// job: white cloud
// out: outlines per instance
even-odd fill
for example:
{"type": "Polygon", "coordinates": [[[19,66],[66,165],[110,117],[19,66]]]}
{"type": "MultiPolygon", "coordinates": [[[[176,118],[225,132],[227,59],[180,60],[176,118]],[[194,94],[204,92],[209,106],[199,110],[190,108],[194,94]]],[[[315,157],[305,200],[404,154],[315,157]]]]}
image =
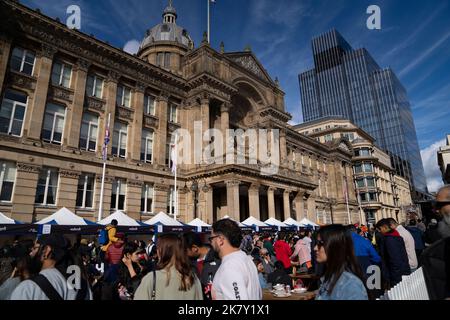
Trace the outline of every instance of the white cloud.
{"type": "Polygon", "coordinates": [[[443,187],[442,175],[438,165],[437,156],[437,152],[439,148],[445,145],[445,138],[433,144],[427,148],[421,151],[421,155],[424,167],[427,180],[428,187],[430,192],[434,192],[438,190],[442,185],[443,187]]]}
{"type": "Polygon", "coordinates": [[[138,51],[140,46],[140,42],[137,40],[129,40],[124,46],[123,50],[128,53],[132,54],[136,54],[138,51]]]}

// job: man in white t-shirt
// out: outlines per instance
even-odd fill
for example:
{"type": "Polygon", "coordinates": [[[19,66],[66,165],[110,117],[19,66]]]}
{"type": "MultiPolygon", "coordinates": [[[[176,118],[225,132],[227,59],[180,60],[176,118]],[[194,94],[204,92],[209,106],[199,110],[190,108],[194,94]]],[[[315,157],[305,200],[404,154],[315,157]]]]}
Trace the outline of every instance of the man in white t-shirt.
{"type": "Polygon", "coordinates": [[[213,300],[262,300],[262,290],[259,281],[257,268],[253,262],[251,257],[239,249],[242,241],[242,233],[237,223],[229,219],[225,219],[217,222],[212,226],[212,233],[209,239],[213,248],[218,254],[222,261],[220,267],[215,275],[212,286],[212,296],[213,300]]]}

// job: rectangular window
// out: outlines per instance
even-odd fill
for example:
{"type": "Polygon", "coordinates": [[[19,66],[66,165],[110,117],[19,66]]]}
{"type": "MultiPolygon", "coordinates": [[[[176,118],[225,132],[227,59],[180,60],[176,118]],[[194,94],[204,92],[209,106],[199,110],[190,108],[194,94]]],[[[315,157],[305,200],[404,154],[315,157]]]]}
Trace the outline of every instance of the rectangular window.
{"type": "Polygon", "coordinates": [[[150,115],[155,115],[155,99],[154,97],[149,95],[145,95],[144,98],[144,113],[150,115]]]}
{"type": "Polygon", "coordinates": [[[89,75],[87,79],[86,92],[88,96],[102,99],[103,97],[103,93],[104,79],[96,75],[89,75]]]}
{"type": "Polygon", "coordinates": [[[367,183],[367,187],[375,187],[375,182],[374,178],[366,178],[367,183]]]}
{"type": "Polygon", "coordinates": [[[79,208],[93,208],[94,185],[94,175],[92,174],[82,174],[79,179],[78,184],[77,193],[76,206],[79,208]]]}
{"type": "Polygon", "coordinates": [[[31,76],[33,73],[35,61],[35,54],[31,51],[15,47],[17,48],[14,48],[12,53],[10,66],[12,70],[26,74],[31,76]]]}
{"type": "Polygon", "coordinates": [[[360,163],[359,165],[355,165],[354,167],[355,171],[356,174],[364,172],[362,170],[362,166],[360,163]]]}
{"type": "Polygon", "coordinates": [[[329,142],[333,140],[333,136],[331,134],[327,134],[325,137],[325,142],[329,142]]]}
{"type": "Polygon", "coordinates": [[[22,136],[22,131],[24,118],[28,99],[27,95],[16,91],[10,90],[6,90],[0,109],[0,132],[10,135],[17,136],[22,136]]]}
{"type": "Polygon", "coordinates": [[[117,89],[117,105],[126,107],[130,108],[131,106],[131,89],[127,87],[120,85],[119,85],[117,89]]]}
{"type": "Polygon", "coordinates": [[[62,86],[70,89],[72,70],[72,66],[64,63],[59,62],[55,62],[53,66],[52,73],[52,84],[58,86],[62,86]]]}
{"type": "Polygon", "coordinates": [[[164,57],[164,53],[160,53],[162,52],[158,53],[157,54],[157,66],[158,66],[162,67],[163,65],[164,57]]]}
{"type": "Polygon", "coordinates": [[[377,201],[377,193],[370,193],[368,194],[369,198],[369,201],[377,201]]]}
{"type": "Polygon", "coordinates": [[[56,205],[56,201],[58,182],[58,170],[51,168],[44,168],[40,172],[38,181],[36,194],[35,201],[36,204],[45,205],[56,205]]]}
{"type": "Polygon", "coordinates": [[[359,194],[360,198],[360,202],[365,203],[363,202],[367,202],[366,193],[361,193],[359,194]]]}
{"type": "Polygon", "coordinates": [[[47,142],[55,144],[62,144],[63,132],[64,128],[65,116],[65,106],[57,105],[52,103],[48,103],[46,107],[45,115],[42,133],[42,139],[47,142]]]}
{"type": "Polygon", "coordinates": [[[80,135],[80,149],[88,151],[96,152],[97,147],[98,127],[98,116],[87,113],[86,112],[83,116],[80,135]]]}
{"type": "Polygon", "coordinates": [[[0,161],[0,201],[11,202],[14,186],[16,174],[16,167],[15,163],[7,162],[0,161]]]}
{"type": "Polygon", "coordinates": [[[141,212],[144,213],[150,214],[154,212],[153,206],[154,190],[153,186],[148,184],[146,184],[142,187],[141,204],[141,212]]]}
{"type": "Polygon", "coordinates": [[[364,179],[357,179],[357,187],[359,188],[363,188],[365,187],[364,183],[364,179]]]}
{"type": "Polygon", "coordinates": [[[111,209],[114,210],[124,210],[125,206],[126,185],[126,181],[122,179],[116,179],[113,184],[112,190],[111,203],[111,209]]]}
{"type": "Polygon", "coordinates": [[[165,68],[169,68],[170,66],[170,62],[171,54],[169,53],[165,53],[164,60],[164,66],[165,68]]]}
{"type": "Polygon", "coordinates": [[[148,163],[152,163],[153,157],[153,139],[154,133],[151,131],[147,130],[143,130],[142,136],[141,147],[141,161],[148,163]]]}
{"type": "Polygon", "coordinates": [[[178,122],[177,115],[177,106],[173,104],[170,104],[169,107],[169,112],[168,116],[169,122],[176,123],[178,122]]]}
{"type": "Polygon", "coordinates": [[[127,129],[128,129],[127,125],[119,122],[116,122],[114,126],[113,142],[112,147],[112,152],[113,156],[124,158],[126,157],[127,139],[127,129]]]}
{"type": "Polygon", "coordinates": [[[364,166],[364,172],[369,173],[373,172],[373,165],[370,163],[365,163],[364,166]]]}

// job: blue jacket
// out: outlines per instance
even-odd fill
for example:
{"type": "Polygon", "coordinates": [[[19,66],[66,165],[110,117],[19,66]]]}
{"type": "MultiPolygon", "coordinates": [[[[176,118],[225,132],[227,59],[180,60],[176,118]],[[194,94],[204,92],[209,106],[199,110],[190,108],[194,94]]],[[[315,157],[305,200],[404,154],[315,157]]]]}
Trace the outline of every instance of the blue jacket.
{"type": "Polygon", "coordinates": [[[337,281],[335,286],[333,290],[330,295],[328,292],[329,283],[324,282],[322,277],[322,283],[319,289],[318,295],[316,296],[316,300],[368,300],[368,297],[366,289],[362,281],[357,277],[353,274],[349,272],[344,272],[337,281]]]}
{"type": "Polygon", "coordinates": [[[381,262],[381,258],[373,246],[370,241],[359,235],[353,232],[352,233],[352,237],[354,246],[355,254],[358,260],[360,266],[363,272],[363,274],[367,274],[367,270],[369,266],[374,265],[379,265],[381,262]]]}

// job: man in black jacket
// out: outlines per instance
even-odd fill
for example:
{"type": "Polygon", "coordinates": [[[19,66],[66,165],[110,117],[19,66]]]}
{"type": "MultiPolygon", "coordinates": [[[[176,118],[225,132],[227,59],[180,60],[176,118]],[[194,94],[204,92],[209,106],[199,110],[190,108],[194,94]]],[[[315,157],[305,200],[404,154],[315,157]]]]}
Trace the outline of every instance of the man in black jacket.
{"type": "Polygon", "coordinates": [[[423,253],[421,259],[428,291],[431,300],[435,300],[450,299],[450,214],[450,186],[448,185],[440,189],[436,196],[435,209],[442,215],[443,219],[440,223],[437,233],[441,239],[426,249],[423,253]]]}
{"type": "Polygon", "coordinates": [[[386,219],[383,219],[378,222],[376,226],[382,235],[381,240],[378,244],[383,266],[382,267],[384,277],[387,282],[388,287],[392,287],[402,281],[402,276],[409,275],[411,271],[408,260],[405,244],[403,239],[397,231],[392,229],[391,230],[390,221],[386,219]]]}
{"type": "Polygon", "coordinates": [[[193,268],[198,276],[204,290],[204,298],[210,300],[211,300],[210,287],[216,273],[220,266],[221,261],[212,248],[207,245],[203,244],[199,235],[193,232],[188,232],[183,235],[183,244],[186,253],[193,263],[193,268]]]}

